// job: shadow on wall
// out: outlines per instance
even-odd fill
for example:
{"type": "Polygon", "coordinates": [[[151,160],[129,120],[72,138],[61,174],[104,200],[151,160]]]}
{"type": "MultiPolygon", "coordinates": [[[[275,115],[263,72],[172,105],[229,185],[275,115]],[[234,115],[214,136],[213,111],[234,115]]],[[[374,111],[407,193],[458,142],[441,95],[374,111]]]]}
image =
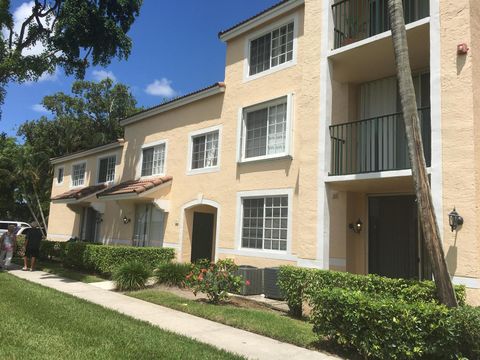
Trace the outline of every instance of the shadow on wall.
{"type": "Polygon", "coordinates": [[[449,246],[449,248],[446,255],[446,261],[448,270],[450,275],[453,276],[455,275],[457,269],[458,249],[456,245],[458,232],[455,232],[455,236],[454,243],[453,245],[449,246]]]}

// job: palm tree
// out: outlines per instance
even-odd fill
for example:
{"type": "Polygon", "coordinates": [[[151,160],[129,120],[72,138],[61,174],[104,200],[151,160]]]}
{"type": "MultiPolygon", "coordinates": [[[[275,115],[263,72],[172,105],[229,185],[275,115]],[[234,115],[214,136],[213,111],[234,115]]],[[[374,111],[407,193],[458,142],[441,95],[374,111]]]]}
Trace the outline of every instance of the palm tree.
{"type": "Polygon", "coordinates": [[[416,100],[410,66],[402,0],[388,0],[388,5],[392,34],[400,96],[407,139],[410,160],[422,230],[425,243],[431,260],[435,282],[440,301],[447,306],[452,307],[458,306],[446,263],[440,239],[440,233],[433,207],[430,185],[428,179],[421,135],[420,126],[416,104],[416,100]]]}

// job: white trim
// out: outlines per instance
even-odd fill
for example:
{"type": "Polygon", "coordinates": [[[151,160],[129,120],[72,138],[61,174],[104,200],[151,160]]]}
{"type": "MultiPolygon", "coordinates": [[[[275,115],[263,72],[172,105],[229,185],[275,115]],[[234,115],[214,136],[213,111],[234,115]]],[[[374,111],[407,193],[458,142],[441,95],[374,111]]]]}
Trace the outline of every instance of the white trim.
{"type": "Polygon", "coordinates": [[[431,130],[431,177],[430,175],[433,206],[439,227],[440,237],[443,240],[444,232],[444,228],[443,224],[444,218],[443,195],[443,171],[442,132],[441,89],[441,45],[440,22],[440,9],[439,0],[430,0],[430,74],[431,130]]]}
{"type": "MultiPolygon", "coordinates": [[[[353,43],[340,47],[336,49],[333,49],[327,52],[327,57],[332,57],[338,54],[375,42],[386,38],[390,38],[392,35],[391,30],[389,30],[376,35],[375,35],[353,43]]],[[[405,25],[407,31],[416,27],[420,27],[421,26],[429,23],[431,17],[426,17],[411,23],[405,25]]]]}
{"type": "Polygon", "coordinates": [[[163,247],[166,248],[172,248],[177,250],[180,249],[180,245],[176,243],[164,242],[163,243],[163,247]]]}
{"type": "Polygon", "coordinates": [[[220,39],[225,42],[238,36],[277,17],[282,15],[299,6],[303,4],[305,0],[293,0],[279,5],[272,9],[249,20],[244,23],[237,26],[219,35],[220,39]]]}
{"type": "Polygon", "coordinates": [[[457,276],[453,276],[452,279],[453,284],[458,285],[463,285],[467,287],[468,288],[476,289],[480,289],[480,278],[466,277],[457,276]]]}
{"type": "MultiPolygon", "coordinates": [[[[260,29],[246,38],[244,48],[243,75],[243,83],[263,77],[284,69],[288,68],[297,64],[297,53],[298,51],[297,46],[298,38],[299,14],[298,12],[287,18],[279,20],[265,28],[260,29]],[[293,22],[294,26],[293,33],[292,55],[292,59],[283,63],[260,72],[253,75],[249,75],[250,71],[250,47],[252,41],[275,30],[293,22]]],[[[270,55],[270,62],[271,60],[271,53],[270,55]]]]}
{"type": "Polygon", "coordinates": [[[125,126],[145,119],[162,113],[191,103],[223,92],[225,91],[225,86],[217,84],[216,86],[201,91],[163,105],[161,105],[134,115],[126,119],[120,121],[120,126],[125,126]]]}
{"type": "Polygon", "coordinates": [[[221,152],[221,144],[222,132],[223,124],[213,126],[193,131],[188,134],[188,146],[186,167],[186,175],[193,175],[205,173],[217,172],[220,170],[221,152]],[[192,163],[193,149],[193,138],[198,136],[210,134],[208,133],[218,132],[217,157],[217,165],[213,166],[194,169],[191,168],[192,163]]]}
{"type": "Polygon", "coordinates": [[[61,156],[62,157],[51,158],[50,161],[51,164],[57,164],[69,161],[75,159],[84,157],[93,154],[113,149],[119,147],[123,147],[124,145],[124,140],[120,139],[118,142],[110,144],[83,151],[69,155],[61,156]]]}
{"type": "Polygon", "coordinates": [[[127,200],[131,199],[138,198],[138,194],[136,193],[126,193],[128,194],[110,195],[99,196],[98,199],[99,200],[104,201],[123,200],[127,200]]]}
{"type": "MultiPolygon", "coordinates": [[[[286,93],[288,94],[276,98],[260,102],[253,105],[242,107],[239,111],[239,117],[238,119],[239,125],[237,129],[237,138],[238,142],[237,145],[238,163],[246,163],[254,161],[263,160],[275,159],[279,158],[292,157],[293,141],[293,122],[294,106],[293,101],[294,97],[294,93],[286,93]],[[285,151],[281,153],[269,154],[253,157],[245,158],[246,149],[246,114],[253,111],[267,108],[274,105],[282,104],[286,102],[286,117],[285,140],[285,151]]],[[[266,144],[266,145],[268,149],[268,144],[266,144]]]]}
{"type": "Polygon", "coordinates": [[[220,239],[220,226],[221,212],[221,208],[220,204],[212,200],[204,199],[202,195],[196,199],[186,203],[180,208],[179,233],[179,244],[177,258],[179,261],[182,259],[183,251],[183,240],[185,217],[185,211],[188,209],[198,205],[208,205],[217,209],[216,213],[215,224],[216,222],[215,237],[214,259],[215,263],[218,259],[220,239]]]}
{"type": "MultiPolygon", "coordinates": [[[[168,139],[162,139],[151,142],[142,144],[138,158],[139,160],[136,166],[136,174],[135,178],[142,179],[147,179],[153,177],[161,176],[165,176],[167,167],[168,139]],[[142,176],[143,154],[144,149],[154,148],[163,144],[165,145],[164,153],[163,170],[161,173],[142,176]]],[[[153,170],[153,163],[152,168],[153,170]]]]}
{"type": "Polygon", "coordinates": [[[65,173],[65,166],[63,165],[55,168],[54,177],[54,182],[55,186],[59,186],[63,184],[64,183],[65,173]],[[62,180],[61,182],[58,182],[58,171],[61,169],[63,169],[62,180]]]}
{"type": "Polygon", "coordinates": [[[237,192],[237,196],[235,228],[235,252],[241,255],[271,258],[291,259],[293,223],[293,197],[294,189],[290,188],[284,188],[282,189],[268,189],[244,191],[237,192]],[[253,198],[273,196],[277,196],[279,195],[287,196],[288,200],[287,240],[287,250],[281,250],[259,249],[246,248],[242,247],[242,240],[243,206],[243,198],[253,198]]]}
{"type": "Polygon", "coordinates": [[[71,189],[76,188],[87,186],[86,184],[87,182],[87,175],[86,177],[87,169],[87,160],[80,160],[82,161],[78,161],[71,164],[70,171],[70,187],[71,189]],[[82,184],[77,185],[73,185],[73,176],[74,172],[73,170],[74,166],[81,165],[81,164],[85,164],[84,174],[83,176],[83,180],[82,184]]]}
{"type": "Polygon", "coordinates": [[[250,249],[245,248],[237,249],[219,248],[218,250],[220,254],[227,254],[239,256],[252,257],[268,259],[282,260],[291,261],[297,261],[298,257],[287,253],[283,251],[270,250],[250,249]]]}
{"type": "Polygon", "coordinates": [[[156,208],[165,212],[170,212],[171,202],[170,200],[159,198],[161,199],[154,199],[152,202],[156,208]]]}
{"type": "Polygon", "coordinates": [[[55,234],[47,233],[46,239],[50,238],[55,239],[68,240],[73,237],[73,235],[61,234],[55,234]]]}
{"type": "Polygon", "coordinates": [[[112,184],[116,183],[117,177],[117,167],[119,164],[119,152],[117,151],[115,152],[110,152],[110,153],[97,156],[96,161],[96,170],[95,183],[96,185],[103,184],[112,184]],[[102,160],[114,156],[115,156],[114,177],[115,178],[111,181],[99,182],[100,161],[102,160]]]}
{"type": "Polygon", "coordinates": [[[317,196],[317,230],[316,259],[322,269],[329,269],[330,229],[330,216],[328,207],[326,178],[328,178],[328,170],[330,162],[330,140],[328,127],[331,123],[332,109],[332,82],[331,78],[332,66],[328,58],[328,55],[333,38],[333,22],[330,0],[323,0],[323,11],[321,36],[320,73],[320,90],[319,117],[318,121],[319,127],[317,150],[318,151],[317,196]]]}
{"type": "MultiPolygon", "coordinates": [[[[325,180],[325,182],[329,183],[350,181],[359,180],[366,180],[387,178],[406,177],[412,176],[412,169],[405,169],[403,170],[381,171],[380,172],[364,173],[344,175],[328,176],[325,180]]],[[[427,170],[427,174],[431,174],[431,169],[430,166],[427,170]]]]}

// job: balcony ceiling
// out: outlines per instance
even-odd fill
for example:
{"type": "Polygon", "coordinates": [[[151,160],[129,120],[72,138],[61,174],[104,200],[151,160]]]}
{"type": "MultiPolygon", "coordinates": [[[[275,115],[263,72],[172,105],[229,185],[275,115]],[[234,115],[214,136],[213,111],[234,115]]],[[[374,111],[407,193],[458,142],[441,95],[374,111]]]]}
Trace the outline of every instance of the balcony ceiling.
{"type": "MultiPolygon", "coordinates": [[[[395,75],[395,62],[393,50],[393,46],[390,32],[377,35],[375,38],[367,39],[333,51],[329,58],[333,64],[333,79],[343,83],[361,83],[395,75]]],[[[413,70],[429,69],[429,50],[430,46],[429,37],[429,22],[420,22],[420,24],[411,27],[407,26],[407,34],[411,66],[413,70]]]]}

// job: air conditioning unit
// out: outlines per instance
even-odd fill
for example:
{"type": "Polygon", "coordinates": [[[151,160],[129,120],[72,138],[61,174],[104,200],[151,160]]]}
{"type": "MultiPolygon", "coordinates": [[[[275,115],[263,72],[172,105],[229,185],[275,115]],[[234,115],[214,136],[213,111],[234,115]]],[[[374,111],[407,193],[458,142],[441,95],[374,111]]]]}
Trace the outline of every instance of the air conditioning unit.
{"type": "Polygon", "coordinates": [[[238,267],[236,274],[238,276],[242,276],[244,280],[249,282],[249,285],[243,285],[240,291],[240,295],[258,295],[263,293],[263,269],[260,269],[253,266],[243,265],[238,267]]]}
{"type": "Polygon", "coordinates": [[[284,296],[277,284],[279,268],[264,268],[264,291],[265,297],[274,299],[283,300],[284,296]]]}

